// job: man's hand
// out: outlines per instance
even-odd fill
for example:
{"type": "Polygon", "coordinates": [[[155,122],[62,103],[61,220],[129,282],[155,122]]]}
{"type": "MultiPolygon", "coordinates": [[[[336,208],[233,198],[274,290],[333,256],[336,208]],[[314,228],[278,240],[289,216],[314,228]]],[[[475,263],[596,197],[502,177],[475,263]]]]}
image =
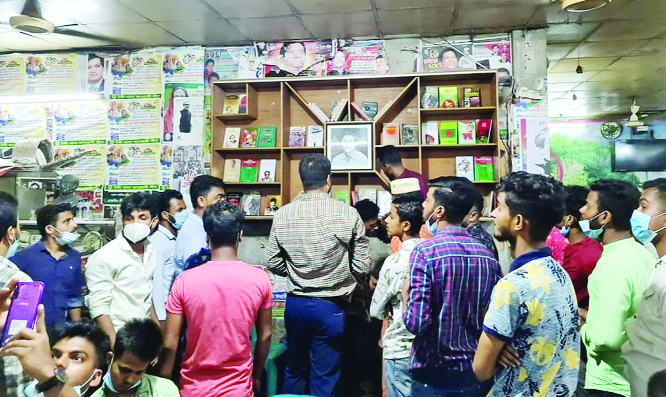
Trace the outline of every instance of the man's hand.
{"type": "Polygon", "coordinates": [[[578,309],[579,317],[579,326],[581,326],[584,324],[585,324],[588,312],[588,311],[589,310],[580,308],[578,309]]]}
{"type": "Polygon", "coordinates": [[[11,304],[11,297],[14,291],[16,286],[18,283],[18,279],[12,279],[6,286],[0,289],[0,313],[8,311],[11,304]]]}
{"type": "Polygon", "coordinates": [[[376,288],[378,281],[374,276],[370,276],[369,285],[370,289],[373,290],[376,288]]]}
{"type": "Polygon", "coordinates": [[[505,368],[510,368],[512,367],[516,368],[521,366],[520,358],[517,352],[513,347],[506,343],[500,354],[498,358],[498,362],[501,366],[505,368]]]}
{"type": "Polygon", "coordinates": [[[9,342],[0,350],[0,356],[6,356],[11,355],[17,357],[21,363],[25,374],[41,383],[53,377],[56,366],[53,360],[44,319],[44,310],[43,305],[39,305],[36,326],[36,331],[26,328],[22,329],[18,334],[11,338],[9,342]]]}

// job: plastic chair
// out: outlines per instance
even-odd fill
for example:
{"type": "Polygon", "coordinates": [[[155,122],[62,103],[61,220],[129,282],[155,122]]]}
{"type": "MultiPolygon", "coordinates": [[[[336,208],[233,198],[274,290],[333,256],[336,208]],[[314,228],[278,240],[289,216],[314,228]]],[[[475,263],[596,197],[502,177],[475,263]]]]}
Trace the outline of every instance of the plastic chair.
{"type": "MultiPolygon", "coordinates": [[[[278,371],[275,360],[286,351],[286,345],[283,343],[271,343],[267,360],[264,368],[266,371],[266,386],[267,396],[270,397],[276,396],[277,391],[278,371]]],[[[253,348],[256,344],[256,331],[253,327],[251,337],[251,341],[253,348]]],[[[282,395],[283,397],[287,397],[289,395],[282,395]]]]}

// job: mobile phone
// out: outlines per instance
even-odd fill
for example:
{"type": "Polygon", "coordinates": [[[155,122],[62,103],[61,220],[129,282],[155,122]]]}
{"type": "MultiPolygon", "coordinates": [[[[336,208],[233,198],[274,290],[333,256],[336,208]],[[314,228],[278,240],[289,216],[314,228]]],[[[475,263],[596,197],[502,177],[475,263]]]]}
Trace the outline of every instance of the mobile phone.
{"type": "Polygon", "coordinates": [[[26,328],[34,329],[36,324],[38,310],[38,306],[42,300],[44,286],[44,282],[19,282],[16,289],[16,294],[11,304],[0,343],[3,347],[7,343],[9,339],[18,333],[21,329],[26,328]]]}

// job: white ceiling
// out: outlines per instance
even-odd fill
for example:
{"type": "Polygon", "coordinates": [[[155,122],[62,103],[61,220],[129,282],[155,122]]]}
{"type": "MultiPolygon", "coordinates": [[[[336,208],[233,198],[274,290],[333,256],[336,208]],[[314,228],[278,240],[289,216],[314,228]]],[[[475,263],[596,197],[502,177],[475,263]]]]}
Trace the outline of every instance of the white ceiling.
{"type": "MultiPolygon", "coordinates": [[[[608,7],[589,13],[575,14],[562,11],[557,0],[233,0],[41,0],[44,17],[59,26],[120,39],[131,40],[147,46],[196,44],[219,45],[249,44],[253,41],[342,37],[395,37],[442,36],[459,34],[503,32],[519,29],[547,27],[549,68],[549,94],[551,114],[569,117],[625,112],[634,96],[644,109],[666,109],[666,79],[662,78],[666,69],[666,0],[613,0],[608,7]],[[578,56],[585,72],[579,76],[575,71],[578,56]],[[578,100],[571,100],[575,91],[578,100]]],[[[46,51],[114,45],[114,40],[98,40],[58,35],[31,36],[13,31],[6,25],[0,25],[0,51],[46,51]]],[[[0,23],[21,12],[23,0],[0,0],[0,23]]]]}

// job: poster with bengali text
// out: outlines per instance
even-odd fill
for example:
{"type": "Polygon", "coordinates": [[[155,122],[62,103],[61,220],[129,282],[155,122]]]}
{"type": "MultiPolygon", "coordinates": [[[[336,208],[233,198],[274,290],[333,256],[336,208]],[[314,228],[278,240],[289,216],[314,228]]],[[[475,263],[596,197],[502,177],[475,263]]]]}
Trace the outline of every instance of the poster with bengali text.
{"type": "Polygon", "coordinates": [[[160,143],[156,144],[134,144],[112,145],[107,146],[106,161],[107,168],[105,189],[111,191],[129,191],[158,190],[160,185],[160,143]]]}
{"type": "Polygon", "coordinates": [[[205,58],[203,70],[203,82],[207,90],[211,81],[240,78],[244,79],[257,78],[263,77],[263,70],[256,54],[256,49],[252,46],[247,46],[243,47],[205,47],[205,58]]]}
{"type": "Polygon", "coordinates": [[[160,167],[161,175],[160,190],[165,190],[170,189],[172,185],[173,175],[173,144],[162,144],[161,148],[160,157],[160,167]]]}
{"type": "Polygon", "coordinates": [[[68,174],[75,175],[79,180],[79,190],[101,189],[104,186],[105,172],[106,145],[102,144],[98,145],[76,145],[56,146],[54,153],[54,160],[56,161],[78,155],[83,152],[91,152],[77,159],[72,164],[65,167],[58,171],[59,176],[68,174]]]}
{"type": "Polygon", "coordinates": [[[102,100],[96,101],[54,102],[53,119],[53,142],[55,146],[66,145],[76,145],[105,144],[107,139],[106,122],[106,102],[102,100]]]}
{"type": "Polygon", "coordinates": [[[159,99],[132,99],[112,100],[108,101],[107,112],[107,118],[108,140],[109,144],[146,143],[159,143],[161,135],[161,103],[159,99]]]}
{"type": "Polygon", "coordinates": [[[78,60],[76,54],[41,54],[25,56],[26,92],[30,94],[64,94],[75,93],[77,90],[77,68],[78,60]]]}
{"type": "Polygon", "coordinates": [[[24,92],[25,76],[25,59],[23,55],[18,55],[14,55],[0,56],[0,95],[22,94],[24,92]]]}
{"type": "Polygon", "coordinates": [[[343,74],[346,63],[340,62],[340,54],[337,59],[333,59],[338,52],[336,40],[323,40],[321,41],[263,42],[255,43],[260,61],[263,65],[265,77],[315,76],[343,74]]]}
{"type": "MultiPolygon", "coordinates": [[[[383,40],[369,40],[361,41],[348,39],[344,40],[339,40],[338,49],[343,55],[336,55],[340,60],[344,56],[345,67],[343,68],[344,74],[355,75],[383,75],[388,74],[389,70],[388,60],[386,54],[383,40]]],[[[330,69],[333,70],[333,64],[330,69]]],[[[331,62],[335,61],[335,57],[331,62]]]]}
{"type": "Polygon", "coordinates": [[[26,139],[44,139],[46,135],[47,106],[43,104],[0,104],[0,147],[13,147],[16,142],[26,139]]]}
{"type": "Polygon", "coordinates": [[[200,47],[185,47],[168,51],[162,54],[162,68],[164,83],[178,82],[181,83],[199,83],[203,80],[204,60],[204,50],[200,47]]]}
{"type": "Polygon", "coordinates": [[[143,54],[125,55],[121,55],[110,59],[106,82],[110,86],[108,93],[112,99],[118,99],[122,98],[129,99],[140,97],[154,97],[159,98],[162,93],[162,69],[161,54],[141,53],[143,54]]]}

